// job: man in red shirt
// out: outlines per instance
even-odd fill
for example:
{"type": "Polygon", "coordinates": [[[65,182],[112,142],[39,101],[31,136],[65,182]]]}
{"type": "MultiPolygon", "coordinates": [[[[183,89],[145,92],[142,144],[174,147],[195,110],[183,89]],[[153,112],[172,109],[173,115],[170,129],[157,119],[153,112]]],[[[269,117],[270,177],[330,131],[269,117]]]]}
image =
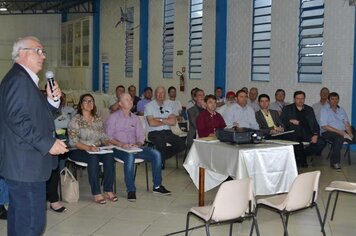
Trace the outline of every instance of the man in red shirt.
{"type": "Polygon", "coordinates": [[[217,104],[217,100],[215,96],[213,95],[207,95],[206,97],[205,95],[206,110],[201,111],[198,116],[196,122],[198,135],[200,138],[210,136],[215,136],[215,130],[221,128],[225,128],[226,126],[225,122],[222,116],[217,112],[216,113],[217,104]]]}

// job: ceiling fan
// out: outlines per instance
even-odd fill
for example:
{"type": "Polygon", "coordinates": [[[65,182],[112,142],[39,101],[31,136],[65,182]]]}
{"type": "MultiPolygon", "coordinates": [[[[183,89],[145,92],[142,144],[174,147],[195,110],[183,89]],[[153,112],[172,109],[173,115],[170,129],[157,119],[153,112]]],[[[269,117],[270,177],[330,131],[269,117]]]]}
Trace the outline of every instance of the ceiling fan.
{"type": "Polygon", "coordinates": [[[121,15],[119,21],[116,23],[115,28],[116,28],[122,23],[133,23],[133,21],[132,20],[128,18],[126,5],[126,1],[125,4],[125,11],[121,8],[123,7],[120,7],[121,15]]]}
{"type": "Polygon", "coordinates": [[[124,9],[121,7],[120,6],[120,11],[121,15],[118,22],[116,23],[115,28],[117,28],[120,24],[124,25],[127,23],[129,24],[125,26],[129,26],[130,27],[125,29],[128,30],[133,30],[139,27],[140,25],[133,26],[134,20],[133,11],[133,7],[129,8],[127,8],[126,2],[128,1],[126,0],[125,1],[124,9]]]}

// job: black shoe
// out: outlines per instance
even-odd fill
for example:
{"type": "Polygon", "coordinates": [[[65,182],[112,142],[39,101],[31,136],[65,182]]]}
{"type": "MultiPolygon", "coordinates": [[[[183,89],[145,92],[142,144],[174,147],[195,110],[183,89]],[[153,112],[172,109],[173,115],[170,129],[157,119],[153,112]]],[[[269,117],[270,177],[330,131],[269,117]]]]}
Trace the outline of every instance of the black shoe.
{"type": "Polygon", "coordinates": [[[136,195],[134,191],[129,191],[127,197],[128,201],[133,202],[137,201],[136,200],[136,195]]]}
{"type": "Polygon", "coordinates": [[[159,186],[158,188],[154,188],[153,190],[153,194],[154,193],[162,195],[171,195],[171,191],[167,190],[163,185],[159,186]]]}
{"type": "Polygon", "coordinates": [[[55,209],[51,206],[50,205],[50,209],[57,213],[63,213],[67,210],[66,207],[62,206],[61,208],[55,209]]]}
{"type": "Polygon", "coordinates": [[[7,211],[5,207],[3,205],[0,209],[0,219],[5,220],[7,219],[7,211]]]}
{"type": "Polygon", "coordinates": [[[334,163],[336,164],[332,164],[331,167],[334,169],[341,169],[341,167],[340,163],[334,163]]]}

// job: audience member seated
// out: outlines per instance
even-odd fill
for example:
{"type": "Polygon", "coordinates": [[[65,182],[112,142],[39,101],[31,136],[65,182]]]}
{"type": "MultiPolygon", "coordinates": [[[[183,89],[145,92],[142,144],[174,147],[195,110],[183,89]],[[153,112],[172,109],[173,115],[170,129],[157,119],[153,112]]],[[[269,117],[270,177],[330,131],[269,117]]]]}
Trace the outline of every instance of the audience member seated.
{"type": "Polygon", "coordinates": [[[152,101],[152,94],[153,92],[151,87],[146,87],[144,90],[144,98],[137,103],[137,115],[143,116],[144,114],[144,108],[146,104],[152,101]]]}
{"type": "Polygon", "coordinates": [[[290,103],[285,102],[285,91],[282,89],[277,89],[275,93],[275,102],[274,102],[270,104],[270,109],[278,111],[279,115],[281,115],[283,107],[289,104],[290,103]]]}
{"type": "Polygon", "coordinates": [[[257,122],[255,117],[255,113],[251,107],[247,105],[247,94],[244,90],[239,90],[236,94],[237,99],[237,103],[232,104],[226,108],[226,109],[223,114],[224,119],[227,126],[228,127],[239,127],[243,128],[259,129],[259,126],[257,122]]]}
{"type": "Polygon", "coordinates": [[[200,89],[196,89],[194,95],[195,104],[193,107],[189,108],[187,112],[188,116],[189,127],[187,135],[187,147],[189,150],[193,142],[193,139],[196,138],[196,118],[198,117],[199,113],[205,109],[206,105],[204,101],[204,95],[205,97],[204,91],[200,89]]]}
{"type": "Polygon", "coordinates": [[[120,109],[119,105],[119,101],[121,94],[123,94],[125,91],[125,87],[122,85],[118,85],[116,88],[116,98],[112,100],[109,101],[109,109],[111,113],[112,113],[120,109]]]}
{"type": "Polygon", "coordinates": [[[216,130],[221,128],[225,128],[226,126],[225,122],[222,116],[217,112],[216,111],[217,105],[217,101],[216,96],[212,95],[209,95],[205,96],[204,100],[206,104],[206,110],[201,111],[198,116],[196,120],[197,131],[199,138],[211,136],[216,136],[215,134],[216,130]]]}
{"type": "Polygon", "coordinates": [[[275,134],[284,131],[283,125],[281,120],[277,111],[269,109],[270,97],[266,94],[260,94],[258,98],[259,105],[261,109],[255,113],[257,123],[259,124],[259,128],[262,130],[270,130],[268,134],[275,134]]]}
{"type": "Polygon", "coordinates": [[[127,199],[130,201],[136,201],[136,189],[134,181],[135,161],[134,163],[135,158],[140,158],[152,163],[153,189],[153,193],[157,193],[163,195],[167,195],[172,194],[161,184],[162,180],[161,169],[162,164],[160,152],[151,148],[142,146],[144,144],[145,136],[145,131],[139,118],[134,114],[131,111],[133,104],[132,97],[128,94],[122,94],[120,101],[120,105],[121,109],[117,112],[110,115],[106,123],[106,133],[110,139],[111,143],[123,149],[129,150],[137,147],[142,149],[142,152],[134,153],[129,153],[118,149],[114,149],[114,156],[120,159],[124,162],[124,168],[125,182],[127,190],[127,199]]]}
{"type": "Polygon", "coordinates": [[[69,122],[76,112],[74,108],[66,105],[66,95],[63,91],[62,93],[60,107],[60,112],[56,118],[55,121],[55,126],[56,130],[61,129],[67,129],[68,125],[69,122]]]}
{"type": "Polygon", "coordinates": [[[332,147],[333,151],[330,160],[330,166],[335,169],[341,169],[340,160],[340,154],[344,141],[351,142],[355,142],[355,132],[350,125],[348,117],[345,111],[342,107],[338,106],[339,100],[339,95],[335,92],[331,92],[328,96],[330,106],[323,107],[320,112],[320,126],[322,129],[322,136],[323,138],[332,142],[332,147]]]}
{"type": "Polygon", "coordinates": [[[176,99],[176,88],[172,86],[168,88],[168,93],[169,99],[167,99],[168,104],[169,103],[173,110],[174,115],[176,115],[177,119],[178,122],[182,122],[183,118],[182,113],[182,106],[180,101],[176,99]]]}
{"type": "Polygon", "coordinates": [[[325,87],[323,87],[320,91],[320,101],[312,105],[312,107],[314,111],[314,113],[319,124],[320,124],[320,112],[322,108],[329,107],[329,103],[328,99],[329,93],[329,89],[325,87]]]}
{"type": "Polygon", "coordinates": [[[192,89],[191,90],[191,100],[188,101],[186,108],[187,110],[195,105],[196,101],[194,99],[195,90],[200,89],[196,87],[192,89]]]}
{"type": "Polygon", "coordinates": [[[235,92],[231,91],[230,91],[226,93],[225,104],[223,106],[219,107],[218,107],[216,111],[220,113],[221,114],[223,114],[226,109],[226,107],[230,106],[231,104],[236,103],[236,97],[235,92]]]}
{"type": "Polygon", "coordinates": [[[176,125],[176,117],[173,113],[172,108],[165,101],[165,87],[160,86],[155,89],[155,100],[149,103],[145,107],[145,116],[148,124],[147,128],[148,134],[148,139],[154,144],[158,151],[160,151],[162,158],[162,162],[167,159],[179,153],[185,149],[185,145],[182,139],[178,135],[173,134],[170,127],[176,125]]]}
{"type": "Polygon", "coordinates": [[[302,91],[296,91],[294,94],[294,103],[289,105],[285,106],[282,111],[281,118],[283,124],[286,131],[294,130],[295,132],[284,135],[284,138],[293,141],[299,142],[299,145],[294,145],[294,149],[297,165],[304,168],[308,166],[306,157],[313,154],[320,155],[322,150],[325,145],[325,142],[319,138],[320,132],[320,128],[316,120],[315,115],[313,109],[309,106],[305,104],[305,93],[302,91]],[[309,142],[305,149],[303,143],[303,142],[309,142]]]}
{"type": "Polygon", "coordinates": [[[9,199],[8,188],[7,186],[4,178],[0,177],[0,220],[6,220],[7,218],[7,213],[8,213],[6,208],[4,206],[9,204],[9,199]]]}
{"type": "Polygon", "coordinates": [[[242,87],[241,90],[242,90],[247,94],[249,94],[249,91],[247,87],[242,87]]]}
{"type": "Polygon", "coordinates": [[[225,101],[223,95],[223,88],[219,86],[218,87],[217,86],[215,90],[215,94],[217,101],[217,107],[220,107],[224,105],[225,103],[225,101]]]}
{"type": "Polygon", "coordinates": [[[133,100],[133,106],[131,111],[135,114],[137,113],[137,106],[138,102],[142,99],[140,97],[136,96],[136,87],[133,85],[131,85],[128,87],[128,91],[131,96],[133,100]]]}
{"type": "Polygon", "coordinates": [[[117,196],[113,193],[113,184],[115,176],[114,175],[115,162],[112,154],[89,154],[89,152],[98,152],[100,146],[109,144],[109,140],[104,132],[104,128],[102,120],[96,113],[96,109],[94,97],[90,94],[83,94],[80,98],[77,114],[73,117],[68,126],[69,144],[77,149],[71,151],[68,156],[75,161],[84,162],[88,164],[87,171],[92,194],[94,197],[94,201],[99,204],[105,204],[106,202],[105,197],[111,201],[116,201],[118,200],[117,196]],[[99,176],[100,178],[100,169],[99,162],[103,162],[104,178],[103,185],[104,196],[101,194],[99,176]]]}
{"type": "Polygon", "coordinates": [[[254,111],[255,112],[259,111],[260,109],[257,98],[258,96],[258,89],[254,87],[252,87],[249,92],[247,105],[249,105],[254,111]]]}

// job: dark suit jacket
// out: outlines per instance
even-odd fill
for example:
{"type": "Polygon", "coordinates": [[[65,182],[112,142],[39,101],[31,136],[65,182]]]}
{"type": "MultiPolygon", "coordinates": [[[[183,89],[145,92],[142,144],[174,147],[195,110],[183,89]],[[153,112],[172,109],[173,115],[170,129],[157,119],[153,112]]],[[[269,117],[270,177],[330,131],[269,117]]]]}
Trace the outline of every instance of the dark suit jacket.
{"type": "Polygon", "coordinates": [[[201,111],[205,109],[199,107],[196,105],[195,105],[187,110],[189,125],[189,129],[187,135],[187,144],[188,148],[190,148],[193,142],[193,140],[196,136],[196,120],[200,112],[201,111]]]}
{"type": "MultiPolygon", "coordinates": [[[[286,131],[291,130],[296,130],[297,132],[298,127],[294,125],[289,122],[290,119],[296,119],[296,109],[297,109],[294,103],[284,107],[282,110],[281,119],[283,124],[286,131]]],[[[307,124],[310,128],[313,134],[319,135],[320,133],[320,128],[315,116],[313,109],[309,106],[304,104],[305,115],[306,121],[307,119],[307,124]]]]}
{"type": "Polygon", "coordinates": [[[26,182],[39,182],[46,181],[49,177],[52,170],[54,159],[49,153],[50,148],[52,147],[55,141],[54,135],[55,129],[52,111],[57,109],[50,105],[45,97],[44,97],[27,72],[21,65],[15,63],[2,81],[0,87],[0,175],[10,180],[26,182]]]}
{"type": "MultiPolygon", "coordinates": [[[[255,113],[256,120],[259,125],[259,128],[262,129],[269,129],[267,122],[261,110],[260,110],[255,113]]],[[[277,127],[281,126],[284,127],[281,120],[280,119],[278,112],[274,110],[269,110],[270,113],[273,121],[277,127]]]]}

